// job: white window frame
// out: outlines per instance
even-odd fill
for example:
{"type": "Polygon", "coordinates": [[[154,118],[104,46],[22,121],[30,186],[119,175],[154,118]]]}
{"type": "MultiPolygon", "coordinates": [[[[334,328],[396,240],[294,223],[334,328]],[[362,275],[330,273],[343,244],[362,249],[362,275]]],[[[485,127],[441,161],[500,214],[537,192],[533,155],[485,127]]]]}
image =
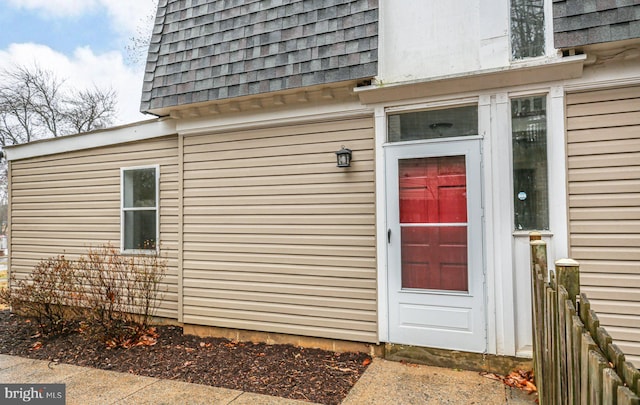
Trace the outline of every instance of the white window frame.
{"type": "Polygon", "coordinates": [[[552,185],[550,171],[552,167],[550,151],[552,147],[550,138],[552,130],[552,124],[550,119],[551,99],[551,95],[549,89],[537,90],[518,92],[512,92],[508,94],[508,103],[509,117],[508,121],[509,139],[509,157],[510,175],[509,173],[511,196],[510,204],[511,210],[511,217],[510,221],[513,235],[529,235],[529,233],[534,231],[539,232],[544,235],[553,235],[553,230],[551,210],[552,199],[552,185]],[[517,230],[515,223],[515,203],[512,197],[515,195],[514,182],[513,142],[512,136],[513,132],[511,110],[513,100],[527,98],[541,97],[545,96],[546,120],[546,140],[547,144],[546,149],[547,179],[546,177],[547,189],[547,220],[549,229],[545,230],[539,229],[529,229],[517,230]]]}
{"type": "Polygon", "coordinates": [[[543,51],[542,55],[517,58],[513,58],[513,48],[511,20],[511,5],[513,0],[509,0],[507,3],[508,9],[508,37],[509,45],[508,49],[510,62],[513,64],[525,63],[532,60],[547,58],[549,55],[553,55],[554,50],[553,43],[553,21],[552,0],[542,0],[543,4],[544,22],[543,26],[544,32],[544,38],[543,51]]]}
{"type": "Polygon", "coordinates": [[[550,171],[550,130],[551,126],[550,122],[549,113],[551,107],[549,90],[542,92],[525,92],[521,94],[515,93],[509,94],[509,130],[511,135],[510,142],[510,157],[509,159],[511,168],[510,172],[511,182],[511,225],[513,230],[513,234],[528,234],[534,231],[546,234],[551,232],[551,194],[550,171]],[[545,180],[547,185],[547,222],[549,229],[524,229],[520,230],[516,228],[515,219],[515,212],[516,208],[513,198],[515,194],[514,182],[515,178],[513,155],[513,122],[511,114],[512,104],[515,100],[529,98],[535,98],[537,97],[545,97],[546,145],[546,155],[545,153],[547,171],[547,175],[545,180]]]}
{"type": "Polygon", "coordinates": [[[159,180],[160,174],[160,166],[156,164],[154,165],[149,165],[125,167],[121,168],[120,173],[120,243],[120,249],[121,253],[130,254],[157,254],[159,251],[160,237],[160,216],[159,212],[160,208],[160,197],[159,188],[160,184],[159,180]],[[156,222],[155,249],[124,249],[125,231],[125,212],[134,211],[150,211],[155,210],[156,214],[155,218],[156,222]],[[124,180],[125,172],[135,170],[140,170],[143,169],[155,169],[155,207],[139,207],[125,208],[124,203],[125,198],[124,180]]]}

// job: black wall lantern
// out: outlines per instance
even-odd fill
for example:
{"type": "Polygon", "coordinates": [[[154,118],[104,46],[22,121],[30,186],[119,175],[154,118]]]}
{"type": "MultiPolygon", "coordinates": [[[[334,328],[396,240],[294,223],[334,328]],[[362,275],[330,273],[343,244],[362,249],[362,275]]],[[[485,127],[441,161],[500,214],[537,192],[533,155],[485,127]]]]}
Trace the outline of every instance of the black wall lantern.
{"type": "Polygon", "coordinates": [[[337,156],[337,167],[350,167],[350,164],[352,156],[352,151],[342,146],[341,150],[335,152],[337,156]]]}

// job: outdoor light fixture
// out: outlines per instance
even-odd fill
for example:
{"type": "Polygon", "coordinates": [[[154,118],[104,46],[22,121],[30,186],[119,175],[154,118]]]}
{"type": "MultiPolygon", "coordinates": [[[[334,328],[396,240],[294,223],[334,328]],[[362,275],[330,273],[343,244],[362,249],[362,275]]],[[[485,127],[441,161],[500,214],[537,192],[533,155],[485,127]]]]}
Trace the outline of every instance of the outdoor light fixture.
{"type": "Polygon", "coordinates": [[[352,152],[351,150],[344,147],[344,144],[340,150],[336,152],[335,152],[337,156],[337,167],[350,167],[350,163],[352,156],[352,152]]]}

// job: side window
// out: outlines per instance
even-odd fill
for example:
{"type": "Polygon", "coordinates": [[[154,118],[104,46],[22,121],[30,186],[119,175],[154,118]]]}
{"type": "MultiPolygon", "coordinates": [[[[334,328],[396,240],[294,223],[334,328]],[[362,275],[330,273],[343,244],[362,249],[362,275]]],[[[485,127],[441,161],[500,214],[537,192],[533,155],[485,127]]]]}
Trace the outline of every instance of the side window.
{"type": "Polygon", "coordinates": [[[158,165],[148,167],[122,168],[121,175],[121,248],[124,251],[156,250],[158,237],[158,191],[159,169],[158,165]]]}
{"type": "Polygon", "coordinates": [[[516,230],[549,230],[548,204],[547,145],[547,131],[546,100],[545,96],[511,99],[512,123],[513,181],[514,205],[514,221],[516,230]]]}
{"type": "Polygon", "coordinates": [[[512,59],[516,60],[531,57],[535,57],[544,55],[545,46],[544,17],[544,0],[511,0],[510,5],[510,22],[512,59]]]}

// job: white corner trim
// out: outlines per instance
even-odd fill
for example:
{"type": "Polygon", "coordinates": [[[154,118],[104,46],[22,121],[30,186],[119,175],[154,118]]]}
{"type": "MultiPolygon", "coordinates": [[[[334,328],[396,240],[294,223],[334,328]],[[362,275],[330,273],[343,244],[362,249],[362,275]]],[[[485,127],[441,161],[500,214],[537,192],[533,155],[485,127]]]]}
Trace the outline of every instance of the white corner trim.
{"type": "Polygon", "coordinates": [[[176,128],[175,119],[159,118],[151,120],[84,133],[36,141],[25,144],[6,147],[4,151],[9,161],[74,151],[142,140],[176,134],[176,128]]]}
{"type": "Polygon", "coordinates": [[[563,87],[559,86],[550,88],[547,110],[548,129],[547,134],[548,171],[549,219],[551,231],[559,237],[552,238],[555,254],[559,257],[568,257],[569,247],[568,211],[567,164],[565,117],[565,92],[563,87]]]}

